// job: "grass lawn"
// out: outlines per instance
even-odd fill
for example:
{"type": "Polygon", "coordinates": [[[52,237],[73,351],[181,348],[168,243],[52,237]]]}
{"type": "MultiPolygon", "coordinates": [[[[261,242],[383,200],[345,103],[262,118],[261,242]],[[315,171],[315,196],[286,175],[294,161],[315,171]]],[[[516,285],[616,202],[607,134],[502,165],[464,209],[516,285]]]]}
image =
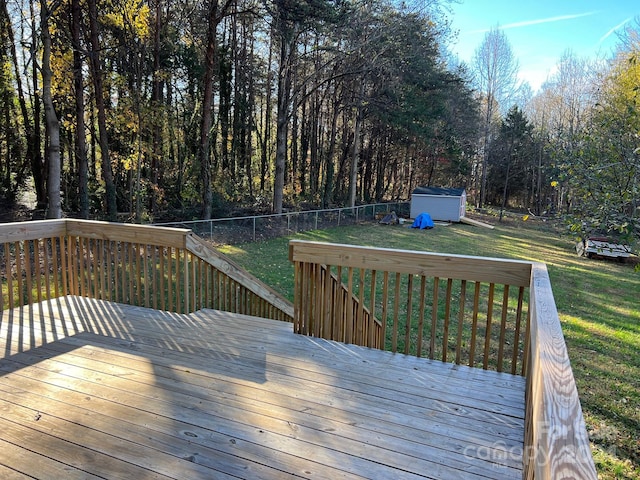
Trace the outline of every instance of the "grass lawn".
{"type": "Polygon", "coordinates": [[[492,230],[465,225],[437,226],[434,230],[421,231],[399,226],[385,226],[373,224],[344,227],[303,233],[290,237],[233,247],[227,246],[220,249],[258,277],[292,300],[293,294],[293,269],[288,260],[288,242],[291,238],[392,248],[542,261],[547,264],[575,376],[599,474],[602,479],[640,479],[640,274],[630,266],[613,262],[580,258],[575,253],[573,240],[563,236],[550,224],[511,218],[492,230]]]}

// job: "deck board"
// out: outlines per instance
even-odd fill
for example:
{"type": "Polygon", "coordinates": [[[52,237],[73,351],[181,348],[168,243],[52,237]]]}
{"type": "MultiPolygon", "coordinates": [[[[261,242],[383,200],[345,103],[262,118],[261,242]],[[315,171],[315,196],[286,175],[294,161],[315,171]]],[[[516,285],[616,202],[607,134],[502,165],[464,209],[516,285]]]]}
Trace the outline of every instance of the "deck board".
{"type": "Polygon", "coordinates": [[[67,297],[4,313],[0,327],[0,412],[0,473],[39,478],[60,478],[56,472],[65,472],[65,478],[266,478],[400,478],[417,479],[520,478],[524,407],[523,378],[295,335],[290,324],[210,310],[183,315],[74,297],[67,297]]]}

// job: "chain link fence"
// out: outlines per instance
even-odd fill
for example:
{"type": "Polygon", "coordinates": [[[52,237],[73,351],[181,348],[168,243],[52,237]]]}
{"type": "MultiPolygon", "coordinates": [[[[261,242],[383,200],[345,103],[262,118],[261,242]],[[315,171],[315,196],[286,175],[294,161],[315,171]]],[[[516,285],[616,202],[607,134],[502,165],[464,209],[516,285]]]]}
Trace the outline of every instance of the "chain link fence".
{"type": "Polygon", "coordinates": [[[299,232],[322,229],[344,225],[353,225],[361,222],[374,221],[388,213],[395,212],[398,217],[408,217],[410,212],[410,203],[406,201],[363,205],[352,207],[294,212],[266,215],[179,222],[157,223],[153,225],[190,229],[199,236],[219,245],[235,245],[294,234],[299,232]]]}

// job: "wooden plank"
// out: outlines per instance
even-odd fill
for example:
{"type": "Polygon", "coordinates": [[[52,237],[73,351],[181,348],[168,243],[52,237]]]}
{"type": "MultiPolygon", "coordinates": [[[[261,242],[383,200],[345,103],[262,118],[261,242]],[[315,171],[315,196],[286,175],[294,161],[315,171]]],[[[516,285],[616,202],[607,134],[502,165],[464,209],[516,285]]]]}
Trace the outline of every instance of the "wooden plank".
{"type": "Polygon", "coordinates": [[[494,226],[490,224],[476,220],[470,218],[465,216],[460,218],[460,222],[463,223],[470,225],[475,226],[491,229],[494,229],[494,226]]]}
{"type": "Polygon", "coordinates": [[[30,305],[34,303],[33,301],[33,297],[32,280],[33,278],[31,270],[31,259],[32,257],[30,252],[31,248],[31,241],[23,241],[24,265],[24,272],[26,287],[26,303],[30,305]]]}
{"type": "MultiPolygon", "coordinates": [[[[524,294],[524,289],[522,286],[519,290],[518,299],[518,304],[516,312],[516,324],[514,334],[514,347],[513,351],[511,373],[516,375],[519,355],[520,335],[521,326],[522,320],[523,304],[524,294]]],[[[523,375],[525,371],[523,367],[523,375]]],[[[526,358],[526,355],[523,357],[526,358]]]]}
{"type": "Polygon", "coordinates": [[[487,371],[490,357],[491,334],[493,311],[494,298],[495,290],[495,284],[491,283],[489,287],[489,291],[487,303],[487,316],[485,330],[484,356],[483,363],[483,368],[487,371]]]}
{"type": "Polygon", "coordinates": [[[435,357],[436,341],[438,325],[438,315],[439,293],[439,283],[440,279],[436,276],[433,280],[432,312],[431,332],[430,341],[430,347],[429,358],[433,360],[435,357]]]}
{"type": "Polygon", "coordinates": [[[404,353],[409,355],[411,343],[412,316],[413,296],[413,285],[414,275],[409,273],[407,284],[407,292],[405,325],[404,346],[404,353]]]}
{"type": "Polygon", "coordinates": [[[461,357],[462,355],[462,334],[464,327],[464,309],[466,304],[467,298],[467,281],[463,279],[460,283],[460,303],[458,309],[458,335],[456,339],[456,364],[459,365],[462,363],[461,357]]]}
{"type": "MultiPolygon", "coordinates": [[[[501,322],[499,344],[499,348],[497,362],[497,372],[503,372],[503,366],[506,335],[506,325],[508,313],[509,293],[509,285],[505,285],[503,292],[503,299],[501,309],[501,322]]],[[[515,352],[518,348],[517,342],[513,343],[515,352]]]]}
{"type": "Polygon", "coordinates": [[[0,224],[0,243],[10,243],[14,242],[48,238],[65,235],[66,231],[66,220],[46,220],[22,222],[13,222],[0,224]]]}
{"type": "Polygon", "coordinates": [[[469,357],[469,361],[468,365],[471,367],[475,367],[475,355],[476,343],[477,329],[479,310],[480,284],[479,282],[475,282],[473,309],[471,332],[470,350],[469,357]]]}
{"type": "Polygon", "coordinates": [[[12,257],[9,243],[8,242],[4,244],[4,251],[5,269],[7,281],[7,290],[8,300],[7,298],[8,307],[11,311],[15,305],[14,291],[13,282],[13,266],[11,260],[12,257]]]}
{"type": "Polygon", "coordinates": [[[394,292],[393,315],[392,338],[392,352],[397,352],[399,323],[399,303],[400,297],[401,275],[398,271],[397,273],[396,271],[394,292]]]}
{"type": "Polygon", "coordinates": [[[75,480],[95,480],[104,479],[104,477],[99,477],[88,472],[60,462],[45,455],[42,455],[25,448],[19,444],[15,444],[0,438],[0,450],[2,454],[0,458],[0,477],[4,480],[12,480],[42,478],[51,478],[75,480]]]}
{"type": "Polygon", "coordinates": [[[185,240],[190,231],[186,229],[153,226],[149,225],[142,225],[72,219],[66,219],[66,231],[68,235],[96,239],[162,246],[172,246],[178,248],[185,248],[185,240]]]}
{"type": "Polygon", "coordinates": [[[22,264],[23,259],[22,252],[22,244],[25,242],[14,242],[14,250],[16,270],[16,282],[17,286],[16,305],[23,305],[24,303],[23,274],[24,275],[22,264]]]}
{"type": "Polygon", "coordinates": [[[527,446],[531,455],[525,462],[526,474],[533,471],[536,479],[574,478],[587,479],[596,479],[597,475],[590,448],[588,436],[572,371],[546,267],[543,263],[533,264],[530,306],[531,316],[530,329],[530,374],[532,378],[528,383],[528,403],[527,408],[531,414],[530,418],[532,429],[527,432],[529,439],[527,446]],[[540,461],[542,451],[547,461],[540,461]]]}
{"type": "Polygon", "coordinates": [[[446,295],[445,310],[443,330],[442,349],[442,361],[447,363],[447,357],[449,345],[449,329],[451,318],[452,290],[453,282],[452,278],[447,280],[446,295]]]}
{"type": "Polygon", "coordinates": [[[437,277],[522,286],[529,286],[531,274],[531,262],[459,255],[444,254],[338,244],[294,240],[290,241],[290,260],[368,269],[437,277]]]}

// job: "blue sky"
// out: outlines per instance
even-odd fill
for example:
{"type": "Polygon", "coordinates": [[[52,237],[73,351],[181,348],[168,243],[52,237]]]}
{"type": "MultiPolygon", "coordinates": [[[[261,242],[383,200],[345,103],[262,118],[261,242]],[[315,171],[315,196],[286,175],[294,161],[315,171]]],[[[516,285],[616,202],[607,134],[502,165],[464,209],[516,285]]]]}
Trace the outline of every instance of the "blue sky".
{"type": "Polygon", "coordinates": [[[618,40],[616,34],[627,24],[633,24],[636,17],[640,18],[640,0],[473,0],[462,0],[461,4],[452,4],[452,29],[458,32],[457,39],[450,49],[463,61],[469,62],[488,30],[498,25],[503,29],[520,64],[520,78],[528,80],[535,92],[553,70],[554,66],[566,50],[571,49],[578,57],[609,57],[618,40]]]}

